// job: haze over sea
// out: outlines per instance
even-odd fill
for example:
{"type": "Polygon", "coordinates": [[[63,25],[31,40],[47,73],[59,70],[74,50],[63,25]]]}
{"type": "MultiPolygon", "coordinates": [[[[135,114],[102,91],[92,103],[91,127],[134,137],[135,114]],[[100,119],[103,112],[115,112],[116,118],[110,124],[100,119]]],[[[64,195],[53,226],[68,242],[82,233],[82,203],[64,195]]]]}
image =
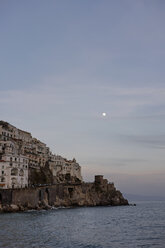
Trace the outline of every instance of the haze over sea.
{"type": "Polygon", "coordinates": [[[138,247],[149,248],[165,248],[165,202],[161,201],[147,202],[138,202],[136,206],[112,207],[98,207],[88,208],[90,207],[67,209],[57,209],[46,211],[31,211],[23,213],[1,214],[0,219],[1,226],[0,233],[0,248],[15,248],[19,247],[24,248],[93,248],[134,248],[138,247]]]}

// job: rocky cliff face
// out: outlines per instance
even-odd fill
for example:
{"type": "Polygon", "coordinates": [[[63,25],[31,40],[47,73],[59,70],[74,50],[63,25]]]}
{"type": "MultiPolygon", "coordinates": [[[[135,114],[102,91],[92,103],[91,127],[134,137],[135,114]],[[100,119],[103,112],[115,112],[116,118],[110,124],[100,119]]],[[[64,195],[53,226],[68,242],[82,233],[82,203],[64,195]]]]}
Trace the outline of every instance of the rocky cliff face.
{"type": "Polygon", "coordinates": [[[29,185],[33,185],[46,184],[51,184],[55,183],[54,178],[50,169],[49,170],[49,165],[46,164],[44,167],[34,168],[29,168],[29,185]]]}
{"type": "Polygon", "coordinates": [[[120,191],[116,190],[113,183],[108,183],[108,181],[101,176],[95,176],[95,183],[67,184],[58,184],[56,185],[33,188],[24,189],[0,190],[0,211],[5,212],[22,211],[30,209],[48,209],[54,207],[58,207],[62,206],[66,207],[71,206],[109,206],[107,205],[113,206],[128,205],[128,201],[123,197],[120,191]]]}
{"type": "Polygon", "coordinates": [[[49,185],[65,183],[65,184],[72,183],[80,183],[81,181],[75,175],[74,177],[69,174],[71,173],[64,174],[60,174],[57,176],[53,176],[53,174],[50,168],[49,162],[47,161],[44,167],[33,168],[29,168],[29,178],[28,182],[30,186],[36,185],[40,185],[49,184],[49,185]]]}

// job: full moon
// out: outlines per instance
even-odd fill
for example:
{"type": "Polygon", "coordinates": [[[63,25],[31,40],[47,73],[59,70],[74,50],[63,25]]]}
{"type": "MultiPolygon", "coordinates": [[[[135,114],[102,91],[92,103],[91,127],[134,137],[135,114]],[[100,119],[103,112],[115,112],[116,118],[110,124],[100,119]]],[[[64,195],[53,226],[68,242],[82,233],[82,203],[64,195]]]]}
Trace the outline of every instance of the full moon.
{"type": "Polygon", "coordinates": [[[104,111],[102,114],[103,118],[104,117],[107,115],[104,111]]]}

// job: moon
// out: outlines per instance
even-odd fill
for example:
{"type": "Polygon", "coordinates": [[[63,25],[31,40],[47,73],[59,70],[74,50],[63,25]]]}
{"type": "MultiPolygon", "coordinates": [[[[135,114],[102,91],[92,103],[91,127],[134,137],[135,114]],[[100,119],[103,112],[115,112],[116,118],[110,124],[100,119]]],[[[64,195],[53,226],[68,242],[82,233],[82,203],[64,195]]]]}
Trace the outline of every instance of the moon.
{"type": "Polygon", "coordinates": [[[102,114],[103,117],[106,117],[107,114],[104,112],[102,114]]]}

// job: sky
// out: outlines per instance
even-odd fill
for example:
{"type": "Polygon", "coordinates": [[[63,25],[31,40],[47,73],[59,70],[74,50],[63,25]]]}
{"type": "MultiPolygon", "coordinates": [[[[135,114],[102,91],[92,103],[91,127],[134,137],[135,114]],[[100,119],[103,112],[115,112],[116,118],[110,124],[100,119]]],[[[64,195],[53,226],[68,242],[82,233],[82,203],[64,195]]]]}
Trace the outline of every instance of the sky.
{"type": "Polygon", "coordinates": [[[125,193],[133,194],[165,196],[165,71],[164,67],[165,61],[165,1],[161,0],[68,0],[17,0],[13,1],[7,0],[0,0],[0,119],[8,122],[21,129],[31,132],[33,136],[46,143],[55,154],[59,154],[71,160],[74,156],[82,167],[82,174],[85,181],[93,181],[95,174],[101,174],[110,181],[115,182],[116,187],[125,193]],[[104,111],[107,115],[105,117],[101,116],[104,111]]]}

